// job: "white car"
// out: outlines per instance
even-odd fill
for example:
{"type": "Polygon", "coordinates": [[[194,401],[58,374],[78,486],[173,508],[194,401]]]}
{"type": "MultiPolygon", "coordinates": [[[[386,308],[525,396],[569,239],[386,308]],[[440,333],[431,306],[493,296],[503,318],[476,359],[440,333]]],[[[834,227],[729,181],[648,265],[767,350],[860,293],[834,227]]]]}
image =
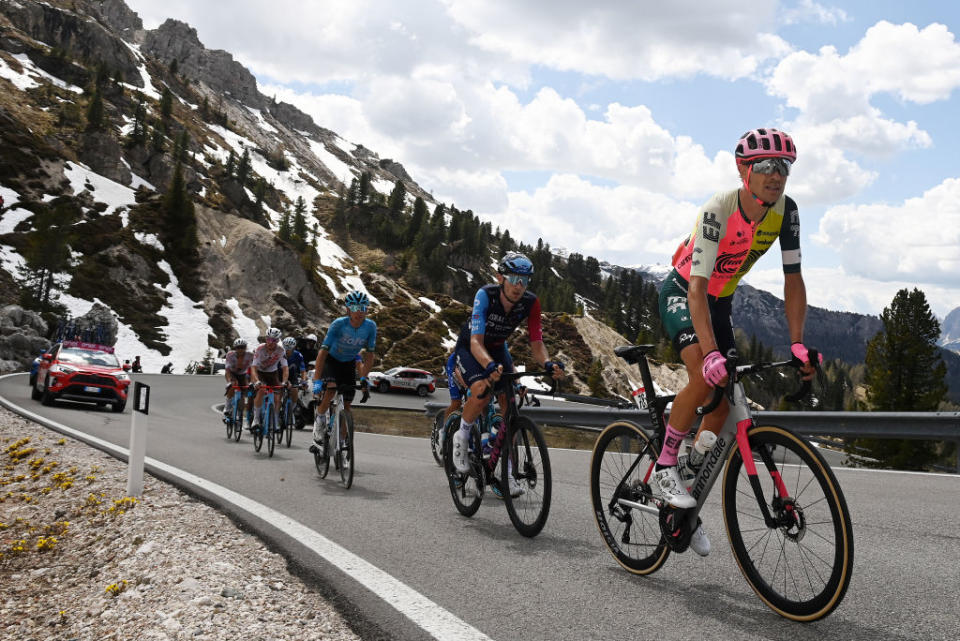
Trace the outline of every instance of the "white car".
{"type": "Polygon", "coordinates": [[[414,391],[420,396],[425,396],[429,393],[433,393],[436,388],[434,376],[427,371],[413,368],[396,367],[384,372],[371,372],[368,377],[372,388],[384,393],[393,390],[405,390],[414,391]]]}

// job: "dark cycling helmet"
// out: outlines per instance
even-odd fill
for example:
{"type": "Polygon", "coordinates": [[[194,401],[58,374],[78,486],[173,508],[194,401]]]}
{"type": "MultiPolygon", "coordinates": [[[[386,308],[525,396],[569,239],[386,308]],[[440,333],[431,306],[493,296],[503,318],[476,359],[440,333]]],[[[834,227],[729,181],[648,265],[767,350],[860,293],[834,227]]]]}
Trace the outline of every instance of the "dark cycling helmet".
{"type": "Polygon", "coordinates": [[[240,348],[244,348],[244,350],[247,346],[247,343],[245,339],[241,338],[237,338],[233,343],[233,347],[236,349],[240,348]]]}
{"type": "Polygon", "coordinates": [[[367,295],[359,291],[352,291],[345,298],[345,305],[360,305],[366,307],[369,303],[369,299],[367,295]]]}
{"type": "Polygon", "coordinates": [[[498,272],[502,274],[511,274],[532,275],[534,272],[534,266],[528,257],[520,253],[511,251],[505,254],[499,263],[498,268],[498,272]]]}
{"type": "Polygon", "coordinates": [[[796,159],[796,148],[791,137],[787,133],[771,128],[759,128],[744,133],[738,142],[735,153],[738,164],[745,164],[767,158],[781,158],[793,163],[796,159]]]}

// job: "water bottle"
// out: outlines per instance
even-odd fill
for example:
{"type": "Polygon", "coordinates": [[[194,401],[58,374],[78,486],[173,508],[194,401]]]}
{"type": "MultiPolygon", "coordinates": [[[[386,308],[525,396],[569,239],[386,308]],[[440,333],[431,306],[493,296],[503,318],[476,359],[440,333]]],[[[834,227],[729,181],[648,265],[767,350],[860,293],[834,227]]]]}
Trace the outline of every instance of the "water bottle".
{"type": "Polygon", "coordinates": [[[489,459],[491,454],[492,449],[490,443],[490,433],[486,430],[481,433],[481,449],[482,455],[484,459],[489,459]]]}
{"type": "Polygon", "coordinates": [[[694,475],[698,472],[703,462],[706,455],[713,447],[716,441],[716,434],[708,430],[703,430],[699,436],[690,451],[687,462],[687,466],[694,475]]]}

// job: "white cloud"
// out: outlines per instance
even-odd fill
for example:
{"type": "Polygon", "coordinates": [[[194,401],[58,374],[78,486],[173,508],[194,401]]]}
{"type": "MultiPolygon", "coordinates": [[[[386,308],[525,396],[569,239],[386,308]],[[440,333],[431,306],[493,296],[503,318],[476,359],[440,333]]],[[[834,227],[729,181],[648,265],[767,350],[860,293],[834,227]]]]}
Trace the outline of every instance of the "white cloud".
{"type": "MultiPolygon", "coordinates": [[[[870,277],[851,273],[842,266],[822,268],[804,267],[803,276],[806,287],[808,305],[827,309],[849,311],[864,314],[879,315],[885,307],[889,307],[896,293],[902,289],[912,290],[917,288],[924,292],[932,311],[941,318],[960,305],[960,284],[953,286],[907,280],[878,281],[870,277]]],[[[783,299],[783,270],[777,267],[766,269],[754,269],[743,280],[752,286],[767,291],[783,299]]]]}
{"type": "Polygon", "coordinates": [[[834,7],[827,7],[811,0],[801,0],[795,8],[784,10],[780,19],[785,24],[792,24],[810,22],[835,25],[841,22],[845,22],[850,19],[846,12],[842,9],[834,7]]]}
{"type": "Polygon", "coordinates": [[[482,218],[510,231],[513,237],[532,244],[540,237],[555,247],[566,247],[581,254],[598,256],[620,264],[630,264],[664,262],[671,256],[681,238],[690,231],[695,217],[696,204],[681,202],[643,188],[622,186],[614,187],[597,186],[575,175],[558,174],[551,177],[545,186],[532,192],[511,192],[506,210],[498,213],[482,213],[482,218]]]}
{"type": "Polygon", "coordinates": [[[950,178],[915,198],[911,198],[898,205],[881,204],[836,206],[828,210],[821,219],[819,229],[813,240],[838,252],[844,268],[850,274],[877,281],[926,283],[960,289],[960,178],[950,178]]]}
{"type": "Polygon", "coordinates": [[[882,20],[868,29],[863,38],[845,55],[840,55],[834,46],[824,46],[816,54],[799,50],[783,57],[766,83],[770,94],[785,98],[789,106],[799,109],[816,122],[860,115],[868,111],[870,98],[877,93],[891,93],[903,100],[923,104],[945,99],[960,85],[960,46],[945,25],[934,23],[921,30],[911,23],[896,25],[882,20]]]}
{"type": "Polygon", "coordinates": [[[484,50],[505,55],[519,62],[610,78],[654,80],[666,77],[686,77],[701,73],[727,78],[740,78],[754,73],[762,61],[783,55],[790,47],[773,33],[776,2],[755,1],[748,5],[730,0],[705,3],[691,0],[680,0],[668,3],[624,2],[617,0],[597,0],[589,3],[567,0],[546,3],[538,0],[443,0],[451,18],[471,34],[470,43],[484,50]]]}

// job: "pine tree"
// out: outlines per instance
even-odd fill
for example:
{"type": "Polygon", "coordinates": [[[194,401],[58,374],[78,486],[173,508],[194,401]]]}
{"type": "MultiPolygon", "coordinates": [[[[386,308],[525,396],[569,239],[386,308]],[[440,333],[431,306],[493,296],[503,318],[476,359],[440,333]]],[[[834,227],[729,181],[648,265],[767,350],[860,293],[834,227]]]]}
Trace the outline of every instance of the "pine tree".
{"type": "Polygon", "coordinates": [[[56,275],[68,270],[70,263],[70,244],[73,238],[72,229],[73,223],[83,214],[75,204],[65,199],[57,199],[51,207],[45,206],[37,210],[31,221],[33,229],[26,235],[26,242],[21,252],[26,264],[19,270],[25,286],[25,306],[42,311],[50,310],[52,294],[57,288],[56,275]]]}
{"type": "Polygon", "coordinates": [[[389,197],[388,203],[388,207],[391,213],[398,216],[404,209],[406,198],[406,189],[404,183],[398,179],[389,197]]]}
{"type": "Polygon", "coordinates": [[[403,237],[403,242],[405,246],[410,247],[427,220],[428,214],[427,206],[424,200],[418,196],[415,200],[413,208],[413,213],[403,237]]]}
{"type": "Polygon", "coordinates": [[[235,169],[236,162],[236,158],[233,150],[231,149],[228,156],[227,162],[225,168],[225,173],[227,177],[233,177],[235,169]]]}
{"type": "Polygon", "coordinates": [[[196,229],[196,219],[193,201],[187,192],[181,163],[177,163],[171,184],[163,200],[162,208],[165,215],[164,236],[164,245],[172,251],[175,260],[184,264],[194,264],[198,243],[196,229]]]}
{"type": "Polygon", "coordinates": [[[237,181],[243,186],[245,186],[250,170],[250,161],[249,150],[245,148],[237,167],[236,176],[237,181]]]}
{"type": "MultiPolygon", "coordinates": [[[[906,288],[898,291],[889,307],[885,308],[880,316],[884,329],[869,341],[867,349],[865,382],[868,386],[868,401],[873,411],[935,411],[946,396],[947,388],[945,383],[946,367],[941,358],[936,343],[940,334],[940,326],[930,309],[923,292],[916,288],[910,293],[906,288]]],[[[911,469],[924,469],[936,459],[934,444],[924,440],[859,439],[856,445],[868,449],[880,465],[911,469]]]]}
{"type": "Polygon", "coordinates": [[[293,241],[297,248],[302,251],[306,248],[308,239],[307,238],[306,205],[302,195],[296,201],[293,217],[292,230],[293,241]]]}
{"type": "Polygon", "coordinates": [[[101,131],[104,127],[104,107],[99,85],[94,90],[89,103],[86,114],[87,124],[86,131],[90,132],[101,131]]]}
{"type": "Polygon", "coordinates": [[[278,233],[280,239],[286,242],[290,242],[292,238],[292,233],[291,214],[288,207],[284,207],[279,226],[278,233]]]}
{"type": "Polygon", "coordinates": [[[165,131],[167,127],[172,114],[173,102],[173,97],[171,92],[168,87],[164,87],[161,97],[160,105],[161,119],[165,131]]]}
{"type": "Polygon", "coordinates": [[[371,184],[372,177],[370,172],[361,172],[356,204],[362,206],[367,203],[372,191],[371,184]]]}

